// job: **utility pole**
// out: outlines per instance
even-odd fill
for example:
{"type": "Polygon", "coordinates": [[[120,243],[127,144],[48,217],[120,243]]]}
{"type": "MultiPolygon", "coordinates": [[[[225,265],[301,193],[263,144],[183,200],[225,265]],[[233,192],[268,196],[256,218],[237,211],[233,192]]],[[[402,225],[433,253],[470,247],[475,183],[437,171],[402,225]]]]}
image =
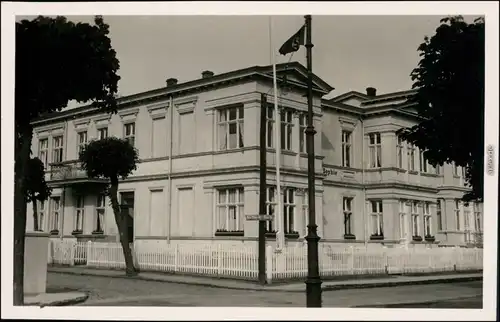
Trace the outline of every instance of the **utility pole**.
{"type": "Polygon", "coordinates": [[[317,233],[317,227],[315,217],[315,166],[314,143],[314,136],[316,133],[313,123],[313,101],[312,80],[313,76],[312,69],[312,54],[311,15],[305,15],[306,33],[306,50],[308,77],[308,90],[307,94],[308,110],[308,120],[305,132],[307,137],[308,171],[308,194],[309,216],[308,235],[306,236],[308,251],[307,257],[308,265],[308,272],[306,282],[306,307],[322,307],[322,300],[321,279],[319,273],[318,245],[320,238],[317,233]]]}
{"type": "Polygon", "coordinates": [[[265,239],[266,221],[260,215],[266,214],[266,157],[267,153],[266,148],[266,138],[267,104],[267,95],[261,92],[261,103],[260,126],[260,178],[259,201],[259,218],[258,241],[258,275],[260,284],[266,284],[266,243],[265,239]]]}

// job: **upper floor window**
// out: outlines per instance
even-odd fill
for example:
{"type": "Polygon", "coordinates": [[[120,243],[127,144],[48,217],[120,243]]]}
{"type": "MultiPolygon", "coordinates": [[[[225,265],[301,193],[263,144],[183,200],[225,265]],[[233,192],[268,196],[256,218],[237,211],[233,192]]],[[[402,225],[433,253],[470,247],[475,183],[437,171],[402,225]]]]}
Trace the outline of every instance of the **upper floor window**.
{"type": "Polygon", "coordinates": [[[87,142],[87,132],[85,131],[80,131],[82,132],[78,132],[78,137],[77,148],[78,148],[77,152],[78,154],[82,151],[84,147],[87,142]]]}
{"type": "Polygon", "coordinates": [[[98,128],[97,132],[98,134],[97,139],[98,137],[98,140],[104,139],[108,137],[108,128],[106,127],[101,127],[103,128],[98,128]]]}
{"type": "Polygon", "coordinates": [[[351,167],[351,142],[352,132],[344,130],[342,132],[342,166],[345,167],[351,167]]]}
{"type": "Polygon", "coordinates": [[[415,171],[415,152],[416,148],[412,143],[408,143],[408,148],[407,146],[408,152],[408,170],[411,171],[415,171]]]}
{"type": "Polygon", "coordinates": [[[428,164],[427,160],[424,155],[424,151],[422,150],[420,150],[420,172],[427,173],[429,169],[428,168],[428,164]]]}
{"type": "Polygon", "coordinates": [[[55,136],[57,137],[53,137],[52,144],[52,162],[55,163],[62,162],[63,160],[63,136],[55,136]]]}
{"type": "Polygon", "coordinates": [[[441,231],[443,230],[442,213],[441,201],[442,200],[438,199],[436,204],[436,208],[437,226],[438,230],[441,231]]]}
{"type": "Polygon", "coordinates": [[[225,150],[239,148],[243,148],[244,114],[244,106],[239,106],[224,108],[218,110],[219,117],[218,120],[218,134],[219,150],[225,150]]]}
{"type": "Polygon", "coordinates": [[[343,197],[343,204],[344,224],[344,234],[347,235],[354,235],[353,230],[352,206],[352,201],[353,199],[349,197],[343,197]]]}
{"type": "Polygon", "coordinates": [[[372,133],[370,134],[369,135],[369,141],[370,163],[370,167],[373,168],[380,168],[381,166],[381,159],[382,155],[381,148],[381,138],[380,133],[372,133]]]}
{"type": "Polygon", "coordinates": [[[401,136],[398,136],[397,139],[397,147],[396,145],[397,151],[397,165],[399,169],[404,169],[403,160],[403,154],[404,142],[401,136]]]}
{"type": "Polygon", "coordinates": [[[226,188],[217,190],[218,197],[217,202],[217,231],[232,232],[243,232],[244,228],[244,190],[241,186],[236,188],[226,188]]]}
{"type": "Polygon", "coordinates": [[[460,201],[456,200],[455,203],[455,219],[456,229],[458,232],[461,228],[460,221],[460,201]]]}
{"type": "Polygon", "coordinates": [[[459,176],[459,172],[458,167],[455,162],[452,162],[453,174],[453,175],[458,177],[459,176]]]}
{"type": "Polygon", "coordinates": [[[270,106],[267,110],[267,116],[266,120],[267,124],[267,129],[266,134],[267,138],[266,140],[268,149],[269,148],[273,148],[274,146],[274,125],[275,121],[274,118],[275,110],[274,112],[274,107],[270,106]]]}
{"type": "Polygon", "coordinates": [[[289,109],[282,109],[281,114],[281,149],[284,150],[288,150],[288,151],[292,150],[293,116],[293,111],[289,109]]]}
{"type": "Polygon", "coordinates": [[[302,112],[299,116],[299,133],[300,131],[299,144],[300,151],[301,153],[305,153],[307,152],[306,143],[306,136],[307,118],[307,114],[303,113],[302,112]]]}
{"type": "Polygon", "coordinates": [[[38,158],[41,160],[45,167],[47,166],[48,162],[48,139],[46,138],[39,140],[38,149],[38,158]]]}
{"type": "Polygon", "coordinates": [[[135,146],[135,137],[136,133],[135,128],[135,123],[133,122],[129,123],[124,124],[124,138],[133,146],[135,146]]]}

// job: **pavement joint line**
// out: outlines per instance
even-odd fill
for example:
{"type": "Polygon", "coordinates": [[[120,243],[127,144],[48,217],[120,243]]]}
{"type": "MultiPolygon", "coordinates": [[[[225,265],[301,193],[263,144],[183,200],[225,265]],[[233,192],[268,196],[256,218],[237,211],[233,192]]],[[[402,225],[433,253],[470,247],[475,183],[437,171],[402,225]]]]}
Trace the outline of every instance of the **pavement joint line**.
{"type": "MultiPolygon", "coordinates": [[[[152,277],[138,275],[133,277],[115,274],[109,274],[109,272],[99,272],[59,270],[49,269],[49,272],[63,274],[86,276],[93,276],[141,280],[188,285],[194,285],[226,289],[245,290],[275,292],[304,292],[306,289],[292,289],[280,288],[280,286],[265,286],[255,285],[255,287],[242,286],[218,285],[207,282],[197,282],[175,281],[152,277]]],[[[481,273],[481,276],[468,276],[460,277],[456,276],[447,278],[446,277],[426,280],[415,280],[383,282],[377,282],[361,284],[354,284],[324,285],[322,288],[323,291],[330,291],[350,289],[376,288],[385,287],[391,287],[407,285],[420,285],[444,283],[464,282],[482,280],[483,278],[481,273]]]]}

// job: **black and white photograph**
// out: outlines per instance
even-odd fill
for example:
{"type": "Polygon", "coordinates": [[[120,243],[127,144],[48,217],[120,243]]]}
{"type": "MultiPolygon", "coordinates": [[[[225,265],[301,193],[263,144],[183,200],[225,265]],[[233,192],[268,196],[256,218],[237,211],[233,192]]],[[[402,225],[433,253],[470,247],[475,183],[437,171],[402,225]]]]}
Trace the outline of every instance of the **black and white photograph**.
{"type": "Polygon", "coordinates": [[[498,132],[498,2],[385,2],[347,3],[265,2],[27,3],[2,2],[2,318],[207,320],[214,319],[415,320],[497,320],[498,132]]]}

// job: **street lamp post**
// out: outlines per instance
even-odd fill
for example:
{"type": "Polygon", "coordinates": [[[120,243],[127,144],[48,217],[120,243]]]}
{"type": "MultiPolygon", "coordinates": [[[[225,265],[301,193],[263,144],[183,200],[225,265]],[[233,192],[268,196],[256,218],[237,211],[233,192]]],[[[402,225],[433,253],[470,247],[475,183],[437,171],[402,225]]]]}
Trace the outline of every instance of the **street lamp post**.
{"type": "Polygon", "coordinates": [[[319,273],[318,245],[320,238],[317,233],[317,228],[315,216],[315,167],[314,144],[314,136],[316,132],[313,125],[313,100],[312,81],[313,77],[312,70],[312,54],[311,15],[305,15],[306,33],[306,50],[308,77],[308,90],[307,94],[308,114],[307,126],[305,131],[307,138],[308,170],[308,192],[309,218],[308,233],[306,237],[308,250],[307,256],[308,266],[308,272],[306,282],[306,307],[322,307],[322,300],[321,279],[319,273]]]}

